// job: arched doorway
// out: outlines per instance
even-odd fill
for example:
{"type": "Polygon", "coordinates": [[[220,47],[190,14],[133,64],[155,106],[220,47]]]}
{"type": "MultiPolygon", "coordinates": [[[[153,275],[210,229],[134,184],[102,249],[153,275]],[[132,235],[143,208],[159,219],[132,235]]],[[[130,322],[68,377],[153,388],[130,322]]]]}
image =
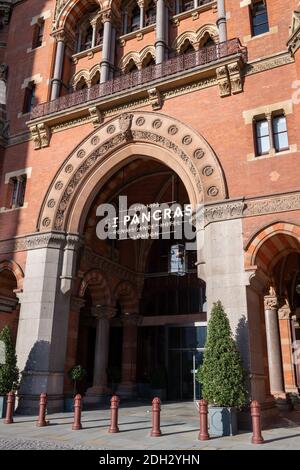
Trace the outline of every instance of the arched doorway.
{"type": "Polygon", "coordinates": [[[265,332],[265,354],[270,392],[280,406],[288,409],[294,402],[295,407],[299,407],[299,392],[300,388],[298,351],[300,334],[299,324],[300,280],[300,251],[299,236],[300,230],[298,226],[288,223],[277,222],[266,227],[256,234],[247,246],[246,257],[246,266],[255,267],[256,273],[253,279],[253,283],[260,282],[260,305],[264,313],[262,323],[262,328],[265,332]]]}
{"type": "Polygon", "coordinates": [[[184,185],[175,172],[162,163],[139,155],[133,155],[129,161],[115,171],[96,195],[87,214],[82,234],[84,241],[80,256],[77,262],[77,275],[79,283],[78,294],[85,303],[80,312],[76,360],[81,362],[88,372],[83,392],[87,403],[94,403],[114,391],[124,397],[148,398],[160,389],[164,397],[173,400],[192,399],[195,393],[193,370],[201,363],[206,331],[205,282],[198,278],[196,265],[197,255],[195,248],[186,252],[184,272],[171,270],[170,260],[175,246],[186,247],[185,229],[179,237],[172,228],[168,237],[142,238],[137,239],[120,237],[99,239],[96,225],[103,219],[97,213],[102,204],[111,204],[120,216],[120,197],[127,198],[128,207],[135,205],[148,207],[152,205],[177,203],[183,207],[189,203],[189,197],[184,185]],[[179,375],[175,373],[180,367],[179,375]]]}

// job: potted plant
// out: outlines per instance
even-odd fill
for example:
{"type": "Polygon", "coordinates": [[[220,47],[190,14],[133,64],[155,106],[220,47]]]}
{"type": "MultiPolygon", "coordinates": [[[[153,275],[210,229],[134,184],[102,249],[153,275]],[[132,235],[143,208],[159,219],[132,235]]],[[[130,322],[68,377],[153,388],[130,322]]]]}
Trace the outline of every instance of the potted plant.
{"type": "Polygon", "coordinates": [[[161,366],[153,370],[151,374],[150,381],[152,393],[153,397],[158,397],[162,400],[166,400],[167,374],[165,367],[161,366]]]}
{"type": "Polygon", "coordinates": [[[0,333],[0,401],[0,418],[5,416],[6,411],[6,407],[7,393],[11,391],[15,391],[18,389],[19,381],[19,371],[17,367],[17,357],[15,351],[9,326],[5,326],[0,333]]]}
{"type": "Polygon", "coordinates": [[[247,402],[247,392],[245,384],[246,375],[242,365],[241,359],[231,332],[229,321],[220,301],[213,306],[208,326],[208,333],[205,347],[203,365],[198,368],[197,379],[200,383],[202,387],[202,397],[209,402],[209,420],[210,434],[218,436],[233,435],[237,433],[237,409],[243,407],[247,402]]]}
{"type": "Polygon", "coordinates": [[[74,402],[74,398],[77,393],[77,383],[82,380],[83,380],[87,373],[85,369],[80,365],[76,365],[71,368],[68,372],[68,377],[71,382],[73,382],[73,396],[66,396],[64,400],[64,407],[65,411],[73,411],[74,402]]]}

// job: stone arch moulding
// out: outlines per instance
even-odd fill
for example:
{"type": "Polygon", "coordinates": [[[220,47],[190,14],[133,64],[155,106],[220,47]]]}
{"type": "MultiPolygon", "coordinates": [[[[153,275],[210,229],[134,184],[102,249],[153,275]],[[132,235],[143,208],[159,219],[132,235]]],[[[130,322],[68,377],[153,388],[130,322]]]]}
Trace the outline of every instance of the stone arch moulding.
{"type": "Polygon", "coordinates": [[[178,36],[173,42],[172,49],[177,51],[179,53],[187,39],[193,46],[196,50],[199,45],[202,39],[207,32],[215,41],[218,41],[218,30],[215,24],[206,24],[202,26],[196,31],[185,31],[178,36]]]}
{"type": "Polygon", "coordinates": [[[108,282],[105,277],[101,271],[97,269],[94,269],[89,271],[85,274],[83,279],[81,282],[79,289],[79,297],[84,297],[86,290],[89,285],[98,285],[99,295],[102,294],[107,304],[107,305],[111,305],[112,298],[111,293],[108,282]]]}
{"type": "MultiPolygon", "coordinates": [[[[285,235],[291,237],[292,243],[288,248],[300,249],[300,226],[292,223],[284,222],[275,222],[268,225],[262,228],[254,235],[250,239],[245,246],[245,267],[249,269],[257,265],[257,256],[261,248],[268,240],[274,236],[279,235],[285,235]]],[[[271,262],[272,252],[264,254],[264,263],[267,267],[269,261],[271,262]]],[[[277,247],[280,249],[280,246],[277,247]]]]}
{"type": "Polygon", "coordinates": [[[42,232],[52,230],[76,233],[81,232],[84,219],[91,203],[103,184],[120,168],[131,159],[139,155],[157,160],[174,170],[181,179],[186,188],[190,202],[194,209],[200,204],[223,200],[227,197],[226,184],[222,169],[216,155],[205,139],[194,130],[181,122],[169,116],[154,112],[139,111],[131,113],[125,113],[115,117],[98,128],[87,137],[69,156],[62,165],[51,184],[42,205],[39,216],[37,229],[42,232]]]}

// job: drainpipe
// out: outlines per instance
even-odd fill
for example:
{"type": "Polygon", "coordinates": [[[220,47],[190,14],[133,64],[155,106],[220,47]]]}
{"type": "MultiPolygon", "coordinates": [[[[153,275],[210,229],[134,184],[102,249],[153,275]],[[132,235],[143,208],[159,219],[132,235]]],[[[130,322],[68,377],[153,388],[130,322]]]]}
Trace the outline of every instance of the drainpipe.
{"type": "Polygon", "coordinates": [[[217,10],[218,14],[217,25],[219,32],[219,41],[222,42],[227,41],[227,32],[226,17],[225,4],[225,0],[217,0],[217,10]]]}

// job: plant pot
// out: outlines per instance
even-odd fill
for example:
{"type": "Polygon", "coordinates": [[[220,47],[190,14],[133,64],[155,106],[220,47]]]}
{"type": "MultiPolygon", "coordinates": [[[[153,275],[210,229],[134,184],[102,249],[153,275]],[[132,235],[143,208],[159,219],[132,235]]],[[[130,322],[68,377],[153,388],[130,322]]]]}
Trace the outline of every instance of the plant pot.
{"type": "Polygon", "coordinates": [[[166,389],[153,389],[151,390],[152,394],[152,398],[158,397],[159,398],[163,401],[167,400],[166,399],[166,389]]]}
{"type": "Polygon", "coordinates": [[[230,436],[238,434],[237,419],[237,409],[234,407],[220,407],[208,406],[209,433],[213,436],[219,436],[217,437],[226,436],[230,436]]]}
{"type": "Polygon", "coordinates": [[[64,397],[64,411],[67,412],[73,412],[74,410],[74,398],[72,397],[64,397]]]}
{"type": "Polygon", "coordinates": [[[5,396],[0,396],[0,418],[5,418],[6,414],[7,397],[5,396]]]}

